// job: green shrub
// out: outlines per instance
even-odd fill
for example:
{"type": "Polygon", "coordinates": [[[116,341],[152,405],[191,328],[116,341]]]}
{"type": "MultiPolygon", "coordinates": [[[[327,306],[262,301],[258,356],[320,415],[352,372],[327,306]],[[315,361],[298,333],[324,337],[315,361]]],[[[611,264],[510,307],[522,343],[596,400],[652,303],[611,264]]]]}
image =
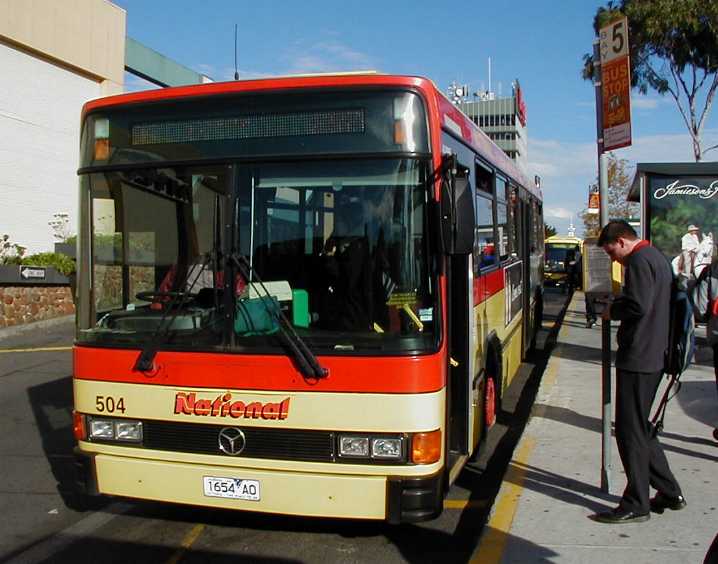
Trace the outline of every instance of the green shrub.
{"type": "Polygon", "coordinates": [[[21,263],[21,264],[45,267],[54,267],[57,271],[66,276],[68,276],[76,271],[76,266],[75,261],[70,257],[60,253],[46,252],[44,253],[39,253],[23,257],[21,263]]]}

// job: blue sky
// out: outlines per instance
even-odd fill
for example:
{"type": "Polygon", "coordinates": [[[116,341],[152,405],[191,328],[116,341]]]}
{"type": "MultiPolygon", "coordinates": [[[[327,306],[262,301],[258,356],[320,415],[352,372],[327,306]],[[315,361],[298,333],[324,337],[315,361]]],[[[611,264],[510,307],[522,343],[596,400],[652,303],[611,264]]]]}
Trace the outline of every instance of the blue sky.
{"type": "MultiPolygon", "coordinates": [[[[113,0],[127,11],[127,35],[172,59],[215,80],[232,80],[234,73],[234,24],[238,24],[238,60],[240,79],[285,74],[373,69],[385,73],[428,76],[444,91],[453,80],[477,89],[488,86],[488,60],[490,56],[492,89],[508,95],[512,80],[518,78],[523,88],[528,117],[528,174],[542,176],[546,221],[565,233],[571,216],[581,231],[580,211],[586,206],[588,187],[596,178],[595,107],[593,86],[580,78],[581,56],[592,49],[592,19],[601,2],[592,0],[521,0],[466,3],[462,5],[421,0],[265,1],[190,0],[113,0]]],[[[632,95],[633,146],[614,153],[630,162],[692,161],[692,149],[685,126],[672,98],[650,93],[646,96],[632,95]]],[[[704,128],[704,147],[718,143],[718,115],[714,110],[704,128]]],[[[131,79],[126,86],[133,89],[142,88],[140,80],[131,79]]],[[[718,160],[718,149],[707,155],[706,160],[718,160]]]]}

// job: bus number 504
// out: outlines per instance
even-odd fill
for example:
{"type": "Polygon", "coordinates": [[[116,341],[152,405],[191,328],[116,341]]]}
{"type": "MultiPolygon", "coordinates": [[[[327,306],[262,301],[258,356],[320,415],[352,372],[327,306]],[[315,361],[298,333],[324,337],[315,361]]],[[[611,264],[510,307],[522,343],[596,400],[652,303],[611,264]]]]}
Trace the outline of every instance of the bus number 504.
{"type": "Polygon", "coordinates": [[[125,404],[123,396],[117,399],[110,396],[96,396],[96,410],[101,413],[105,412],[110,413],[118,412],[125,413],[125,404]]]}

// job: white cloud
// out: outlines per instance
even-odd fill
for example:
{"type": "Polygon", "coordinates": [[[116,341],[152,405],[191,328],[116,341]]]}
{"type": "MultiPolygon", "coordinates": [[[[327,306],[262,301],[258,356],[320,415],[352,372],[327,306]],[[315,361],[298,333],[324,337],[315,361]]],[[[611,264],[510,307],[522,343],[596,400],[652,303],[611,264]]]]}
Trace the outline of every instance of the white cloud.
{"type": "MultiPolygon", "coordinates": [[[[200,64],[195,67],[197,71],[209,77],[216,82],[233,81],[235,71],[234,67],[218,67],[208,64],[200,64]]],[[[265,78],[269,78],[277,75],[267,72],[251,70],[246,68],[239,67],[238,72],[240,80],[249,80],[265,78]]]]}
{"type": "Polygon", "coordinates": [[[300,48],[285,57],[288,63],[290,73],[310,73],[366,70],[374,67],[372,60],[367,54],[356,50],[336,40],[324,40],[304,48],[300,48]]]}
{"type": "MultiPolygon", "coordinates": [[[[545,204],[544,211],[546,217],[561,233],[565,232],[571,219],[580,227],[580,212],[586,208],[589,186],[595,183],[597,175],[597,152],[595,143],[567,143],[552,139],[529,139],[528,153],[529,157],[528,172],[532,175],[537,174],[541,177],[545,204]]],[[[691,141],[687,132],[633,137],[633,146],[615,151],[614,155],[618,158],[627,160],[630,169],[634,169],[637,162],[690,162],[694,161],[691,141]]],[[[703,149],[718,143],[718,129],[708,129],[702,133],[703,149]]],[[[706,161],[718,160],[718,149],[703,156],[706,161]]]]}
{"type": "Polygon", "coordinates": [[[643,96],[633,96],[631,99],[631,109],[652,110],[657,108],[662,101],[656,98],[650,98],[643,96]]]}
{"type": "MultiPolygon", "coordinates": [[[[692,143],[688,133],[675,133],[646,136],[634,138],[632,146],[615,152],[618,157],[627,159],[633,163],[642,162],[694,162],[692,143]]],[[[718,129],[705,129],[702,136],[702,148],[705,149],[718,143],[718,129]]],[[[704,156],[704,160],[718,160],[718,151],[712,151],[704,156]]]]}
{"type": "Polygon", "coordinates": [[[559,234],[566,234],[570,223],[576,225],[581,233],[580,212],[587,206],[588,186],[595,180],[597,164],[597,151],[594,143],[572,143],[551,139],[529,138],[528,154],[529,158],[528,169],[530,175],[538,174],[540,176],[544,198],[544,213],[546,221],[556,228],[559,234]]]}
{"type": "MultiPolygon", "coordinates": [[[[239,76],[241,80],[268,78],[283,75],[365,70],[375,68],[372,60],[368,55],[334,39],[335,34],[328,32],[323,33],[330,38],[309,45],[296,44],[282,56],[275,73],[239,67],[239,76]]],[[[195,66],[198,71],[210,77],[216,81],[229,81],[234,80],[234,67],[219,68],[208,64],[200,64],[195,66]]]]}
{"type": "Polygon", "coordinates": [[[529,160],[528,168],[531,174],[539,174],[543,178],[562,177],[582,174],[591,166],[597,162],[596,147],[594,143],[567,143],[556,140],[549,140],[529,138],[528,156],[529,160]]]}
{"type": "Polygon", "coordinates": [[[577,214],[570,210],[565,208],[559,207],[546,206],[544,209],[544,214],[546,218],[567,219],[575,218],[577,214]]]}

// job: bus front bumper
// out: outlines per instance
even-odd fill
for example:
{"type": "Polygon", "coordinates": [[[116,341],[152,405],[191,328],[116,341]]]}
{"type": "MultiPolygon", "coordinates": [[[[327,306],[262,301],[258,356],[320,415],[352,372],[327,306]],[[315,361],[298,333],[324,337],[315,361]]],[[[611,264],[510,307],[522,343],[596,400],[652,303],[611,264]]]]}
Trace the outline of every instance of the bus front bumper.
{"type": "Polygon", "coordinates": [[[273,471],[140,459],[104,454],[86,454],[76,449],[77,486],[87,495],[105,495],[228,509],[306,516],[385,520],[392,524],[423,521],[437,517],[441,512],[443,504],[443,472],[424,477],[349,475],[285,471],[273,471]],[[259,481],[260,497],[258,501],[205,496],[203,485],[205,476],[259,481]]]}

